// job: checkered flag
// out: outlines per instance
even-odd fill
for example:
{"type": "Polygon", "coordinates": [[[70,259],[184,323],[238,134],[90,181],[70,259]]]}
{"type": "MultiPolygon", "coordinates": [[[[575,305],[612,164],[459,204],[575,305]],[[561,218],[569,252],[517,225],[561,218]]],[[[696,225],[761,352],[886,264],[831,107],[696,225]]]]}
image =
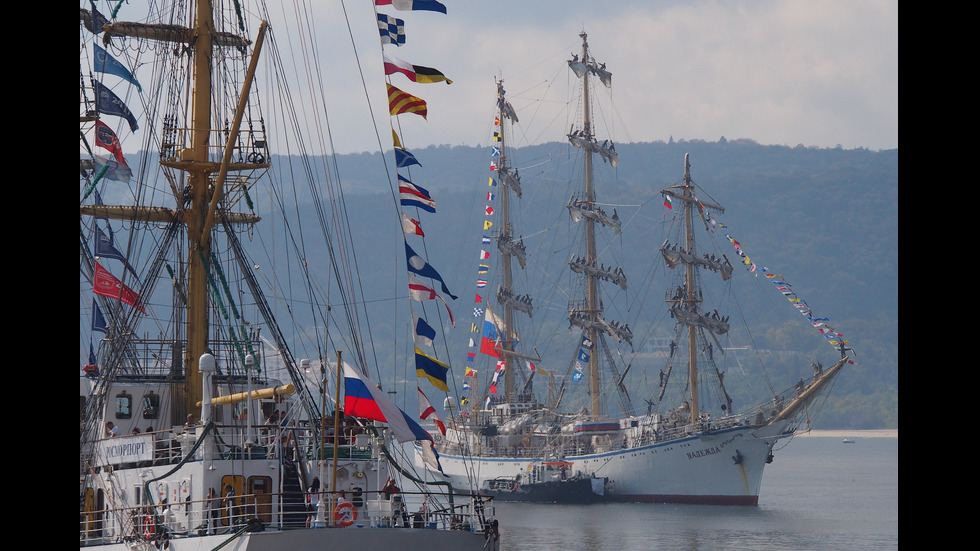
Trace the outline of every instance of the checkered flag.
{"type": "Polygon", "coordinates": [[[483,314],[483,310],[477,307],[478,308],[474,308],[474,317],[479,317],[483,314]]]}
{"type": "Polygon", "coordinates": [[[404,44],[406,39],[404,25],[404,20],[388,16],[384,14],[378,14],[378,23],[381,41],[382,44],[394,44],[397,46],[404,44]]]}

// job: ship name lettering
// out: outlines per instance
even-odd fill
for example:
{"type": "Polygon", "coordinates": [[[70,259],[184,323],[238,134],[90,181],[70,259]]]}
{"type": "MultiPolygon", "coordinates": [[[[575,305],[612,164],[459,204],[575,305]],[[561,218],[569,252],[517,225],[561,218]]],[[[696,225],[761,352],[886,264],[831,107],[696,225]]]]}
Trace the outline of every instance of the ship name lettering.
{"type": "Polygon", "coordinates": [[[721,453],[721,449],[717,446],[715,447],[707,448],[700,450],[688,453],[688,459],[698,458],[716,454],[721,453]]]}

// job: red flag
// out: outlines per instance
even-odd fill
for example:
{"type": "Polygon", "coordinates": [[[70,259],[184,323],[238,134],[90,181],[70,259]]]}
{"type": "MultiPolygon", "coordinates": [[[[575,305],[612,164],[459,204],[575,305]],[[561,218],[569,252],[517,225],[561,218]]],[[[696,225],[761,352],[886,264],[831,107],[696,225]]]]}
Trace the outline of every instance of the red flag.
{"type": "Polygon", "coordinates": [[[436,412],[436,411],[420,388],[418,388],[418,398],[420,413],[420,419],[425,420],[431,416],[433,420],[441,432],[445,437],[446,433],[445,425],[436,412]]]}
{"type": "Polygon", "coordinates": [[[134,307],[139,309],[142,313],[146,313],[140,301],[139,295],[134,291],[125,285],[97,262],[95,264],[95,274],[93,286],[94,293],[98,295],[119,300],[134,307]]]}
{"type": "Polygon", "coordinates": [[[425,235],[420,226],[420,222],[418,220],[410,218],[409,216],[402,212],[402,221],[403,231],[407,234],[411,234],[423,236],[425,235]]]}
{"type": "Polygon", "coordinates": [[[121,145],[112,129],[100,120],[97,119],[95,129],[95,141],[96,145],[112,152],[116,160],[121,164],[126,165],[122,150],[121,145]]]}

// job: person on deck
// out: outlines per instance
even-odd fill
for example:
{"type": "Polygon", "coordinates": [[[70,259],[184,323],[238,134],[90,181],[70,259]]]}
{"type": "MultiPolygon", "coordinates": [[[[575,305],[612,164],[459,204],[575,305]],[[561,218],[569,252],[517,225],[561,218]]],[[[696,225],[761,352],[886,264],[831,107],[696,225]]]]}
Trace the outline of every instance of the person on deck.
{"type": "Polygon", "coordinates": [[[227,518],[229,526],[233,526],[235,522],[235,490],[231,484],[225,484],[225,493],[223,499],[223,504],[226,518],[227,518]]]}
{"type": "Polygon", "coordinates": [[[399,488],[398,488],[393,479],[389,477],[384,485],[381,490],[384,496],[384,500],[390,500],[392,494],[396,494],[400,492],[399,488]]]}
{"type": "Polygon", "coordinates": [[[318,477],[314,476],[311,484],[307,489],[307,507],[308,515],[306,523],[308,529],[316,518],[318,505],[321,498],[320,493],[320,481],[318,477]]]}

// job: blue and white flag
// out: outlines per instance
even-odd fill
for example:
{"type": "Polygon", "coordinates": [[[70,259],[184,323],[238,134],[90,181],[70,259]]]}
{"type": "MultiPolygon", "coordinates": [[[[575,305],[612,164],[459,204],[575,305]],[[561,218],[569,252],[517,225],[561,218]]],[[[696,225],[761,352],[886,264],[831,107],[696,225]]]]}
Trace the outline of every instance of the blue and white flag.
{"type": "Polygon", "coordinates": [[[93,43],[94,53],[94,71],[97,72],[116,75],[130,82],[135,85],[138,91],[142,91],[141,86],[133,74],[124,66],[120,62],[113,58],[101,47],[97,44],[93,43]]]}
{"type": "Polygon", "coordinates": [[[396,166],[400,168],[412,165],[421,165],[414,156],[413,154],[401,148],[395,148],[396,166]]]}
{"type": "Polygon", "coordinates": [[[454,300],[458,298],[450,292],[441,275],[430,265],[416,253],[406,241],[405,243],[407,259],[407,266],[409,271],[413,273],[439,281],[443,292],[448,295],[454,300]]]}
{"type": "Polygon", "coordinates": [[[397,46],[404,44],[406,38],[403,20],[383,14],[377,14],[381,43],[384,44],[394,44],[397,46]]]}
{"type": "Polygon", "coordinates": [[[414,342],[418,345],[425,345],[431,347],[433,346],[433,341],[436,336],[435,330],[422,318],[417,315],[413,315],[415,322],[415,333],[414,342]]]}
{"type": "Polygon", "coordinates": [[[132,176],[132,170],[124,163],[119,163],[116,159],[104,157],[100,155],[93,155],[97,174],[105,166],[107,170],[103,173],[103,177],[109,179],[122,182],[129,182],[132,176]]]}
{"type": "Polygon", "coordinates": [[[94,253],[96,257],[110,258],[118,260],[124,263],[126,268],[138,279],[137,272],[128,262],[125,256],[115,247],[112,229],[107,225],[108,234],[102,231],[96,223],[95,230],[95,242],[94,253]]]}
{"type": "Polygon", "coordinates": [[[135,132],[138,128],[138,124],[134,115],[122,100],[115,95],[110,89],[98,81],[93,79],[93,83],[95,91],[95,99],[96,109],[100,114],[119,116],[125,118],[129,123],[131,131],[135,132]]]}
{"type": "Polygon", "coordinates": [[[103,33],[103,26],[110,22],[107,18],[98,11],[93,2],[92,3],[92,11],[90,17],[89,26],[86,28],[97,35],[103,33]]]}

